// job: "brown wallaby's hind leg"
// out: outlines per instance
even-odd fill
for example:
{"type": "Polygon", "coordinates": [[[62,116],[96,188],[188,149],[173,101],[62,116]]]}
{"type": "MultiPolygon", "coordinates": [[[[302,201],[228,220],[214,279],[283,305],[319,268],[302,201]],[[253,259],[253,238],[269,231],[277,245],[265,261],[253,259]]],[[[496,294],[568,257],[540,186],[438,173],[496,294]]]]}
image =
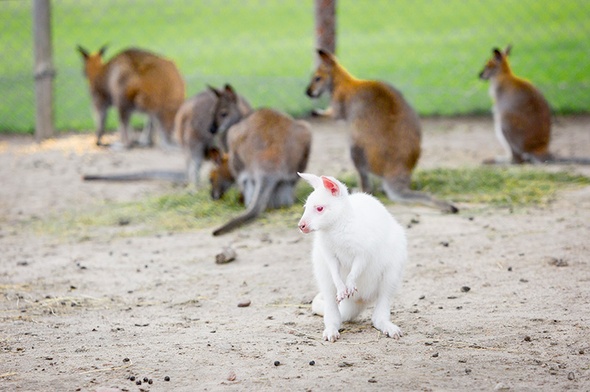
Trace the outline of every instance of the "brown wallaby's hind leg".
{"type": "Polygon", "coordinates": [[[411,190],[409,186],[410,184],[410,178],[408,176],[403,178],[383,179],[383,188],[388,198],[392,201],[410,203],[417,203],[438,208],[444,212],[451,213],[456,213],[459,211],[457,207],[445,201],[437,199],[426,193],[411,190]]]}
{"type": "Polygon", "coordinates": [[[360,178],[360,182],[361,190],[366,193],[373,193],[370,181],[368,161],[364,150],[360,146],[353,145],[351,148],[351,157],[355,167],[357,170],[360,178]]]}

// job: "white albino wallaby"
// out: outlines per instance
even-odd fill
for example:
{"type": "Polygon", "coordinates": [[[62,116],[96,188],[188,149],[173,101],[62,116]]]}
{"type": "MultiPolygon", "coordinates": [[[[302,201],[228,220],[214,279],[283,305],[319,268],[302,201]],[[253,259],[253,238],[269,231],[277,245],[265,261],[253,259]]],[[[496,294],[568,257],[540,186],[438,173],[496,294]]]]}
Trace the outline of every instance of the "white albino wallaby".
{"type": "Polygon", "coordinates": [[[407,260],[407,242],[404,230],[381,202],[369,194],[363,193],[349,194],[346,186],[334,178],[306,173],[298,173],[300,177],[307,181],[315,190],[307,197],[304,214],[299,222],[299,229],[304,233],[315,232],[312,256],[314,271],[320,292],[313,300],[312,310],[316,313],[324,316],[325,329],[322,337],[328,341],[335,342],[339,337],[339,329],[343,321],[350,321],[358,315],[370,304],[375,304],[372,318],[373,326],[389,337],[398,338],[402,335],[401,329],[390,321],[390,310],[392,298],[401,281],[403,268],[407,260]]]}

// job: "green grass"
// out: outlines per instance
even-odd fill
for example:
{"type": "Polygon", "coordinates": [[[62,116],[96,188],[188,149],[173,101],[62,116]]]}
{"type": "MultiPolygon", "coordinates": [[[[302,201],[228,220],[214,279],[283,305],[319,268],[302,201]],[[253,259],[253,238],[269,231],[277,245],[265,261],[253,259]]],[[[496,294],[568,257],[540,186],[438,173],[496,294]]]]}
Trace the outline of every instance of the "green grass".
{"type": "MultiPolygon", "coordinates": [[[[238,192],[233,188],[222,201],[211,201],[207,190],[191,192],[185,190],[146,198],[135,202],[121,203],[107,203],[86,211],[75,211],[35,223],[35,228],[38,232],[68,238],[88,239],[103,234],[114,236],[176,232],[208,228],[212,229],[242,212],[244,207],[239,203],[238,192]]],[[[418,190],[429,192],[440,198],[467,204],[474,208],[520,207],[544,205],[555,199],[557,191],[590,185],[590,178],[566,172],[549,172],[538,169],[477,167],[477,168],[420,170],[415,173],[413,187],[418,190]]],[[[296,190],[296,204],[291,207],[264,213],[254,224],[285,225],[294,227],[302,212],[303,203],[312,189],[305,183],[300,181],[296,190]]],[[[350,189],[357,188],[357,177],[351,173],[341,178],[350,189]]],[[[378,198],[386,204],[392,204],[380,193],[378,198]]]]}
{"type": "MultiPolygon", "coordinates": [[[[338,54],[342,63],[357,77],[387,80],[397,86],[422,115],[489,113],[490,105],[486,83],[478,80],[477,75],[494,46],[513,44],[512,63],[515,73],[533,81],[546,95],[554,110],[559,113],[586,112],[590,109],[590,74],[588,60],[590,49],[590,2],[583,0],[560,2],[549,0],[434,0],[424,1],[402,0],[360,1],[344,0],[338,2],[338,54]]],[[[57,128],[63,130],[87,130],[93,128],[88,92],[81,70],[81,61],[75,48],[78,43],[93,51],[107,42],[110,46],[107,57],[128,46],[145,47],[175,60],[186,80],[188,96],[198,92],[207,84],[220,85],[229,81],[256,106],[272,106],[300,116],[319,104],[309,100],[303,93],[314,63],[313,0],[293,1],[231,0],[222,2],[167,0],[53,0],[52,4],[54,63],[58,73],[55,82],[55,118],[57,128]]],[[[3,23],[0,70],[0,132],[32,132],[34,122],[32,64],[31,1],[5,0],[0,3],[0,19],[3,23]]],[[[116,127],[115,114],[111,113],[109,128],[116,127]]]]}

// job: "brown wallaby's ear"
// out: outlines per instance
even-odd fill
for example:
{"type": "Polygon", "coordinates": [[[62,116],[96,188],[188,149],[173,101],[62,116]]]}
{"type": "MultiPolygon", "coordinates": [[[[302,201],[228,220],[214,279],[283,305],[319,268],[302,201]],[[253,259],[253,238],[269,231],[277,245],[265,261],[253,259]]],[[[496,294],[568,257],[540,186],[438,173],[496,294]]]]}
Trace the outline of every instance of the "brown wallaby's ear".
{"type": "Polygon", "coordinates": [[[508,57],[511,51],[512,45],[512,44],[509,44],[504,51],[504,56],[508,57]]]}
{"type": "Polygon", "coordinates": [[[107,44],[104,45],[100,48],[98,53],[100,57],[102,57],[106,51],[107,49],[107,44]]]}
{"type": "Polygon", "coordinates": [[[77,48],[78,52],[86,59],[88,58],[90,54],[89,53],[87,50],[82,47],[83,46],[78,45],[77,48]]]}
{"type": "Polygon", "coordinates": [[[222,91],[213,87],[209,85],[207,85],[208,89],[214,93],[218,98],[222,95],[222,91]]]}
{"type": "Polygon", "coordinates": [[[237,102],[237,95],[234,90],[232,86],[229,84],[225,84],[224,88],[225,92],[230,99],[237,102]]]}
{"type": "Polygon", "coordinates": [[[317,52],[322,62],[327,63],[325,64],[333,65],[336,61],[333,55],[329,52],[323,49],[318,49],[317,52]]]}
{"type": "Polygon", "coordinates": [[[221,164],[221,153],[218,148],[213,147],[209,147],[205,152],[205,158],[210,160],[214,162],[217,166],[221,164]]]}
{"type": "Polygon", "coordinates": [[[493,50],[494,56],[497,60],[501,60],[503,56],[501,50],[497,48],[494,48],[493,50]]]}

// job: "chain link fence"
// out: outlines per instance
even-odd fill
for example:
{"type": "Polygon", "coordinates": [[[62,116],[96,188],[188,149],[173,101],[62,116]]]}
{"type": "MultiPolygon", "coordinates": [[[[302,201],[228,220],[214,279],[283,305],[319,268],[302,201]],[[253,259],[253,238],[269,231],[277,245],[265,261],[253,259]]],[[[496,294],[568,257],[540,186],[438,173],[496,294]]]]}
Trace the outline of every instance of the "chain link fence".
{"type": "MultiPolygon", "coordinates": [[[[486,84],[476,78],[493,47],[513,44],[511,60],[514,73],[532,81],[545,93],[554,111],[561,113],[589,112],[590,105],[590,2],[586,0],[488,0],[474,1],[452,0],[339,0],[336,8],[337,54],[344,66],[357,77],[387,80],[398,87],[422,115],[452,115],[489,113],[491,105],[486,84]]],[[[314,0],[52,0],[51,7],[53,62],[57,72],[54,84],[55,127],[59,130],[93,130],[89,96],[76,46],[80,44],[92,52],[108,43],[107,59],[126,47],[135,46],[151,50],[175,61],[186,81],[188,98],[209,84],[215,86],[230,83],[256,106],[273,106],[300,117],[327,102],[312,102],[303,94],[314,64],[314,0]]],[[[0,132],[32,132],[35,126],[33,64],[32,1],[2,0],[0,6],[3,33],[0,42],[0,132]]],[[[116,127],[116,115],[111,113],[108,127],[116,127]]]]}

